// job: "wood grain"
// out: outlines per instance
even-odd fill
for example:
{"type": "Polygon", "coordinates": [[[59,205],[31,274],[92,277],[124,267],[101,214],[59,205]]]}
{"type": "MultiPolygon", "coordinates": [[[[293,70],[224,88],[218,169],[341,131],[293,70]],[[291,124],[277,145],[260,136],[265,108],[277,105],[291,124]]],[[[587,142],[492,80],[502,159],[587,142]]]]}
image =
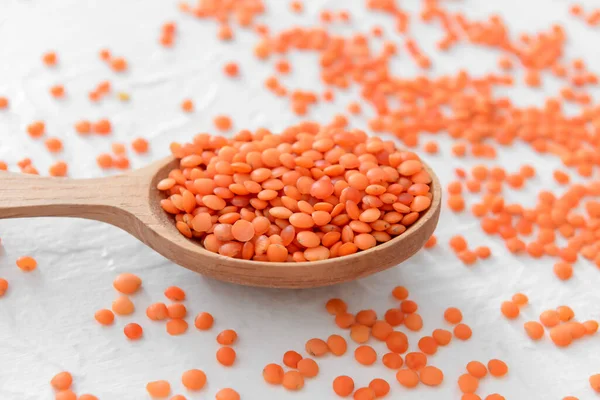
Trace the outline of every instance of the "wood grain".
{"type": "Polygon", "coordinates": [[[368,250],[344,257],[315,262],[289,263],[267,263],[229,258],[207,251],[197,242],[185,238],[175,228],[173,219],[162,210],[159,203],[164,196],[156,189],[157,182],[165,177],[178,162],[169,156],[144,168],[127,174],[104,178],[81,180],[42,177],[4,172],[0,173],[0,218],[56,217],[73,217],[102,221],[116,226],[128,232],[168,259],[191,270],[213,278],[242,285],[281,288],[303,288],[325,286],[357,279],[397,265],[419,251],[434,231],[438,221],[441,205],[441,189],[438,179],[431,169],[425,166],[433,179],[432,186],[433,199],[431,207],[419,220],[404,233],[390,241],[368,250]]]}

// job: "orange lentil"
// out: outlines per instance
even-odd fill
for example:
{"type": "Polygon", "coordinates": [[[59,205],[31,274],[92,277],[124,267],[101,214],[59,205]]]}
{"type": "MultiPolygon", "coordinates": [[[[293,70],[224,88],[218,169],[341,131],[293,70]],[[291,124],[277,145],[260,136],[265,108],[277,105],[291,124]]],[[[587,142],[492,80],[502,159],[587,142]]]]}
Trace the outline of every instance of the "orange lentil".
{"type": "Polygon", "coordinates": [[[542,325],[536,321],[529,321],[524,324],[524,328],[528,336],[533,340],[538,340],[542,338],[544,334],[544,330],[542,325]]]}
{"type": "Polygon", "coordinates": [[[377,319],[377,315],[375,311],[373,310],[361,310],[356,314],[355,318],[357,323],[370,327],[372,327],[375,323],[377,319]]]}
{"type": "Polygon", "coordinates": [[[305,347],[306,352],[311,355],[316,357],[320,357],[326,354],[330,350],[326,342],[318,338],[314,338],[307,341],[305,347]]]}
{"type": "Polygon", "coordinates": [[[424,353],[416,352],[410,352],[405,357],[405,363],[408,368],[417,371],[423,369],[427,364],[427,357],[424,353]]]}
{"type": "Polygon", "coordinates": [[[412,388],[416,387],[419,383],[419,375],[414,371],[410,369],[402,369],[397,372],[396,377],[397,381],[403,386],[407,388],[412,388]]]}
{"type": "Polygon", "coordinates": [[[43,63],[48,66],[54,66],[56,65],[58,61],[58,57],[56,53],[53,51],[51,51],[44,54],[43,53],[42,59],[43,63]]]}
{"type": "Polygon", "coordinates": [[[409,314],[405,316],[404,324],[406,328],[412,331],[419,331],[422,329],[423,325],[422,317],[418,314],[416,313],[412,313],[414,314],[409,314]]]}
{"type": "Polygon", "coordinates": [[[589,320],[584,322],[583,325],[585,329],[587,334],[593,334],[597,332],[598,330],[598,326],[599,326],[598,322],[593,320],[589,320]]]}
{"type": "Polygon", "coordinates": [[[472,331],[470,327],[468,325],[460,323],[460,324],[456,325],[453,330],[454,336],[461,340],[466,340],[470,339],[472,335],[472,331]]]}
{"type": "Polygon", "coordinates": [[[298,361],[299,362],[302,358],[302,357],[299,353],[290,350],[285,353],[283,357],[283,364],[291,368],[297,368],[298,361]]]}
{"type": "Polygon", "coordinates": [[[406,314],[410,314],[415,312],[419,309],[417,303],[411,300],[403,300],[401,303],[400,308],[402,312],[406,314]]]}
{"type": "Polygon", "coordinates": [[[390,351],[401,354],[407,351],[408,347],[408,338],[403,332],[395,331],[390,334],[386,340],[386,345],[390,351]]]}
{"type": "Polygon", "coordinates": [[[374,379],[369,383],[369,387],[374,393],[377,398],[385,397],[389,392],[390,390],[390,386],[388,382],[383,379],[377,378],[375,379],[374,379]]]}
{"type": "Polygon", "coordinates": [[[9,100],[6,97],[0,96],[0,110],[8,108],[9,104],[9,100]]]}
{"type": "Polygon", "coordinates": [[[450,239],[449,244],[452,249],[456,252],[460,252],[466,250],[467,248],[467,243],[465,239],[460,235],[455,235],[450,239]]]}
{"type": "Polygon", "coordinates": [[[185,99],[181,104],[181,109],[185,112],[189,113],[193,111],[194,109],[194,105],[192,100],[190,99],[185,99]]]}
{"type": "Polygon", "coordinates": [[[196,317],[194,323],[195,327],[200,330],[207,330],[211,328],[213,326],[214,320],[213,316],[209,313],[205,312],[200,312],[196,317]]]}
{"type": "Polygon", "coordinates": [[[391,309],[390,309],[386,312],[384,317],[386,322],[392,326],[397,326],[401,324],[404,320],[405,316],[403,312],[399,309],[395,308],[391,309]]]}
{"type": "Polygon", "coordinates": [[[505,396],[504,398],[502,395],[495,393],[493,394],[489,394],[491,395],[486,396],[485,400],[505,400],[505,396]]]}
{"type": "Polygon", "coordinates": [[[107,309],[100,309],[102,310],[98,310],[95,314],[95,317],[96,321],[102,325],[111,325],[114,321],[114,315],[112,311],[107,309]]]}
{"type": "Polygon", "coordinates": [[[110,50],[106,49],[101,49],[99,53],[99,56],[101,60],[105,61],[109,61],[111,58],[111,54],[110,50]]]}
{"type": "Polygon", "coordinates": [[[556,182],[560,184],[568,184],[570,180],[569,175],[559,170],[556,170],[553,172],[553,176],[556,182]]]}
{"type": "Polygon", "coordinates": [[[116,72],[122,72],[126,71],[128,67],[128,63],[125,59],[120,57],[115,57],[117,58],[113,58],[109,61],[111,69],[116,72]]]}
{"type": "Polygon", "coordinates": [[[477,257],[482,259],[486,259],[490,257],[491,255],[491,251],[489,247],[485,246],[480,246],[476,248],[474,252],[477,257]]]}
{"type": "Polygon", "coordinates": [[[167,322],[166,327],[167,333],[168,333],[173,336],[178,335],[180,335],[186,332],[188,328],[188,324],[185,320],[181,319],[171,319],[167,322]]]}
{"type": "Polygon", "coordinates": [[[7,290],[9,285],[7,280],[2,278],[0,278],[0,297],[4,296],[7,290]]]}
{"type": "Polygon", "coordinates": [[[546,327],[553,327],[559,324],[560,323],[560,319],[559,314],[557,311],[553,310],[546,310],[540,314],[540,320],[542,324],[546,327]]]}
{"type": "Polygon", "coordinates": [[[96,159],[97,163],[101,168],[106,169],[111,168],[113,165],[113,159],[110,154],[108,154],[104,153],[99,155],[96,159]]]}
{"type": "Polygon", "coordinates": [[[28,272],[35,270],[37,267],[37,262],[33,257],[27,256],[21,256],[23,257],[19,257],[16,261],[16,266],[23,271],[28,272]]]}
{"type": "Polygon", "coordinates": [[[227,346],[234,344],[237,340],[238,336],[236,332],[236,331],[229,329],[223,331],[218,334],[216,339],[218,343],[222,345],[227,346]]]}
{"type": "Polygon", "coordinates": [[[230,129],[232,125],[231,119],[227,116],[221,115],[214,118],[214,124],[217,129],[221,131],[226,131],[230,129]]]}
{"type": "Polygon", "coordinates": [[[377,354],[374,349],[370,346],[366,345],[361,346],[357,347],[354,354],[356,359],[360,364],[365,365],[371,365],[375,363],[377,359],[377,354]]]}
{"type": "Polygon", "coordinates": [[[404,300],[408,298],[409,294],[408,290],[405,287],[401,286],[396,286],[392,291],[392,296],[399,300],[404,300]]]}
{"type": "Polygon", "coordinates": [[[564,324],[570,331],[570,333],[573,339],[578,339],[582,337],[586,334],[586,329],[584,325],[578,322],[573,321],[565,324],[564,324]]]}
{"type": "Polygon", "coordinates": [[[115,314],[120,315],[129,315],[133,313],[135,309],[134,305],[131,301],[127,296],[122,295],[112,302],[112,310],[115,314]]]}
{"type": "Polygon", "coordinates": [[[458,385],[462,393],[475,393],[479,386],[479,380],[475,377],[469,374],[464,374],[459,377],[458,381],[458,385]]]}
{"type": "Polygon", "coordinates": [[[392,369],[398,369],[402,367],[403,363],[402,357],[399,354],[391,352],[390,353],[386,353],[382,358],[382,362],[387,368],[392,369]]]}
{"type": "Polygon", "coordinates": [[[73,380],[72,376],[68,371],[64,371],[57,374],[51,379],[50,383],[55,390],[63,391],[68,389],[71,387],[73,380]]]}
{"type": "Polygon", "coordinates": [[[139,154],[143,154],[147,153],[149,148],[149,144],[147,140],[143,138],[137,138],[132,141],[132,147],[135,152],[139,154]]]}
{"type": "Polygon", "coordinates": [[[229,26],[224,24],[219,27],[219,31],[217,35],[221,40],[231,40],[233,37],[233,32],[229,26]]]}
{"type": "Polygon", "coordinates": [[[118,275],[113,282],[113,287],[118,291],[124,294],[129,294],[127,295],[133,294],[138,291],[142,283],[141,279],[136,275],[129,273],[123,273],[118,275]]]}
{"type": "Polygon", "coordinates": [[[284,388],[295,391],[300,390],[304,385],[304,379],[301,373],[297,371],[288,371],[284,373],[282,384],[284,388]]]}
{"type": "Polygon", "coordinates": [[[27,131],[30,137],[33,138],[38,138],[45,134],[45,123],[41,121],[36,121],[27,126],[27,131]]]}
{"type": "Polygon", "coordinates": [[[143,334],[143,330],[141,326],[139,324],[135,323],[128,323],[124,328],[124,333],[127,337],[128,338],[132,340],[136,340],[140,338],[143,334]]]}
{"type": "Polygon", "coordinates": [[[351,327],[355,322],[355,317],[353,314],[347,313],[343,313],[336,315],[335,320],[336,325],[341,328],[343,329],[347,329],[351,327]]]}
{"type": "Polygon", "coordinates": [[[554,270],[555,275],[561,280],[567,280],[571,278],[573,273],[573,268],[571,264],[564,262],[557,262],[554,266],[553,270],[554,270]]]}
{"type": "Polygon", "coordinates": [[[354,392],[354,383],[353,379],[347,376],[339,376],[334,379],[332,386],[333,386],[333,390],[338,396],[342,397],[346,397],[350,395],[354,392]]]}
{"type": "Polygon", "coordinates": [[[439,386],[443,381],[444,375],[443,377],[443,372],[439,369],[433,366],[426,366],[421,370],[420,375],[420,381],[424,384],[428,386],[439,386]]]}
{"type": "Polygon", "coordinates": [[[575,315],[573,311],[570,307],[566,306],[558,306],[557,311],[560,321],[565,322],[569,321],[574,318],[575,315]]]}
{"type": "Polygon", "coordinates": [[[185,371],[182,375],[181,380],[184,387],[189,390],[196,391],[201,390],[205,386],[206,382],[206,376],[204,372],[200,370],[196,369],[190,369],[192,370],[185,371]]]}
{"type": "Polygon", "coordinates": [[[427,241],[424,246],[424,248],[430,248],[434,247],[437,243],[437,239],[433,234],[427,241]]]}
{"type": "Polygon", "coordinates": [[[437,351],[438,344],[436,340],[432,337],[428,336],[424,336],[426,337],[423,337],[419,340],[418,345],[419,349],[424,353],[428,355],[432,355],[436,353],[437,351]]]}
{"type": "Polygon", "coordinates": [[[591,388],[595,391],[599,393],[600,393],[600,374],[597,374],[590,376],[589,381],[591,388]]]}
{"type": "Polygon", "coordinates": [[[168,396],[171,392],[171,388],[169,382],[162,380],[150,382],[146,385],[146,389],[149,395],[153,397],[159,398],[163,398],[168,396]]]}
{"type": "Polygon", "coordinates": [[[435,329],[432,334],[432,336],[435,340],[437,344],[441,346],[445,346],[449,344],[450,343],[452,338],[452,334],[450,331],[443,329],[435,329]]]}
{"type": "Polygon", "coordinates": [[[566,324],[564,325],[555,326],[550,329],[550,337],[553,342],[556,346],[563,347],[570,345],[573,339],[573,336],[570,328],[566,324]]]}
{"type": "Polygon", "coordinates": [[[461,312],[458,308],[452,307],[450,307],[445,310],[444,315],[444,319],[448,322],[452,324],[457,324],[461,322],[463,317],[461,312]]]}
{"type": "Polygon", "coordinates": [[[313,360],[309,358],[304,358],[298,362],[298,369],[302,376],[310,378],[318,376],[319,369],[318,364],[313,360]]]}
{"type": "Polygon", "coordinates": [[[512,301],[504,301],[501,305],[501,311],[504,316],[509,319],[516,319],[519,315],[520,311],[518,305],[516,304],[512,301]]]}
{"type": "Polygon", "coordinates": [[[147,307],[146,313],[147,317],[152,320],[156,321],[168,319],[169,315],[169,311],[167,306],[163,303],[155,303],[147,307]]]}
{"type": "Polygon", "coordinates": [[[347,344],[346,340],[342,337],[338,335],[330,335],[327,340],[327,345],[330,352],[336,356],[340,356],[346,353],[347,349],[347,344]]]}
{"type": "Polygon", "coordinates": [[[61,85],[55,85],[50,88],[50,93],[53,97],[58,98],[63,98],[65,95],[65,91],[63,86],[61,85]]]}
{"type": "Polygon", "coordinates": [[[168,317],[174,319],[184,319],[187,314],[187,310],[185,306],[183,304],[179,303],[174,303],[176,304],[171,304],[167,306],[168,313],[168,317]]]}
{"type": "Polygon", "coordinates": [[[485,365],[482,363],[478,361],[472,361],[467,364],[466,368],[469,374],[478,379],[482,379],[486,376],[488,371],[485,365]]]}
{"type": "Polygon", "coordinates": [[[487,366],[489,371],[492,376],[497,377],[501,377],[507,374],[508,370],[508,366],[502,361],[497,359],[493,359],[489,361],[487,366]]]}
{"type": "Polygon", "coordinates": [[[120,143],[112,143],[111,145],[111,149],[114,154],[118,155],[122,155],[126,153],[126,150],[124,145],[120,143]]]}
{"type": "Polygon", "coordinates": [[[528,298],[525,294],[520,293],[516,293],[516,294],[512,296],[512,301],[519,306],[523,306],[528,304],[529,299],[528,298]]]}
{"type": "Polygon", "coordinates": [[[462,196],[460,195],[451,195],[450,197],[449,195],[447,202],[448,206],[452,211],[456,212],[460,212],[464,210],[464,200],[462,196]]]}
{"type": "MultiPolygon", "coordinates": [[[[95,396],[90,394],[82,394],[76,399],[79,400],[97,400],[99,399],[95,396]]],[[[173,398],[170,400],[185,400],[185,398],[179,399],[173,398]]]]}
{"type": "Polygon", "coordinates": [[[275,385],[281,384],[283,380],[284,372],[283,368],[280,365],[271,363],[267,365],[263,370],[263,377],[266,382],[275,385]]]}
{"type": "Polygon", "coordinates": [[[165,297],[166,297],[170,300],[175,301],[184,301],[186,297],[186,295],[184,291],[180,288],[175,286],[171,286],[166,289],[164,293],[165,297]]]}
{"type": "Polygon", "coordinates": [[[394,331],[391,325],[385,321],[376,321],[371,327],[371,335],[378,340],[385,341],[389,335],[394,331]]]}
{"type": "Polygon", "coordinates": [[[236,62],[229,62],[224,65],[223,70],[225,74],[231,77],[234,77],[239,75],[239,68],[236,62]]]}
{"type": "Polygon", "coordinates": [[[69,389],[56,393],[55,400],[76,400],[77,398],[76,394],[75,394],[72,390],[69,389]]]}
{"type": "Polygon", "coordinates": [[[240,400],[240,395],[233,389],[229,388],[225,388],[220,390],[216,393],[215,398],[217,400],[240,400]]]}
{"type": "Polygon", "coordinates": [[[112,131],[112,126],[111,122],[107,119],[101,119],[94,123],[93,123],[91,128],[94,133],[102,135],[106,135],[111,133],[112,131]]]}
{"type": "Polygon", "coordinates": [[[219,363],[224,366],[230,366],[234,363],[236,358],[236,354],[235,350],[230,347],[222,347],[217,351],[216,356],[216,358],[219,363]]]}
{"type": "Polygon", "coordinates": [[[343,300],[335,298],[329,300],[326,304],[326,309],[328,313],[332,315],[336,315],[344,313],[347,311],[347,305],[343,300]]]}

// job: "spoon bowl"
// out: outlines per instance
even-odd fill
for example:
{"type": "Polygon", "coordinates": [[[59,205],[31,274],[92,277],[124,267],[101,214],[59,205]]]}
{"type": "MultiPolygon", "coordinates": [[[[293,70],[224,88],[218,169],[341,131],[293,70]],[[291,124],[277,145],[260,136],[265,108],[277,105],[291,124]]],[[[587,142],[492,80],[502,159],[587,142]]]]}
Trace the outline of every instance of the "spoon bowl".
{"type": "Polygon", "coordinates": [[[331,285],[364,277],[399,264],[420,250],[433,232],[438,222],[441,203],[441,188],[437,177],[426,164],[425,167],[432,178],[431,189],[433,196],[430,208],[411,226],[401,235],[365,251],[361,251],[351,255],[314,262],[263,262],[230,258],[209,251],[202,247],[199,242],[184,237],[175,227],[174,219],[161,208],[159,201],[166,197],[156,187],[158,182],[168,176],[169,171],[178,166],[178,159],[168,157],[151,164],[147,167],[116,176],[92,179],[45,178],[37,176],[4,172],[0,172],[0,218],[59,217],[73,217],[102,221],[116,226],[126,231],[168,259],[188,269],[216,279],[243,285],[279,288],[307,288],[331,285]]]}

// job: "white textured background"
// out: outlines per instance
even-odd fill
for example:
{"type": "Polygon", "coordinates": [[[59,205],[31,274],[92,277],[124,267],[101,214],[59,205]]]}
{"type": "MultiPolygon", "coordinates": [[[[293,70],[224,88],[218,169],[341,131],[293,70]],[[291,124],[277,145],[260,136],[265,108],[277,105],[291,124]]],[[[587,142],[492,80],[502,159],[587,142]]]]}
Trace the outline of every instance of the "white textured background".
{"type": "MultiPolygon", "coordinates": [[[[330,384],[336,375],[351,375],[359,388],[378,376],[392,384],[391,399],[460,399],[456,382],[468,361],[501,358],[511,367],[505,379],[485,378],[478,394],[501,393],[509,400],[558,399],[571,394],[583,399],[595,398],[586,379],[600,370],[599,345],[597,337],[581,339],[565,350],[556,348],[547,337],[537,344],[526,338],[522,325],[546,309],[568,303],[581,321],[599,318],[598,270],[586,262],[577,262],[573,279],[565,283],[554,278],[551,259],[535,260],[510,255],[499,240],[482,235],[477,220],[467,213],[459,216],[444,211],[436,234],[441,246],[421,252],[400,267],[360,281],[318,290],[286,291],[240,287],[209,280],[172,264],[117,228],[94,222],[64,219],[0,220],[0,276],[10,280],[10,290],[0,301],[0,400],[53,399],[48,381],[57,371],[72,371],[77,393],[93,392],[103,400],[146,399],[145,384],[151,380],[168,379],[175,393],[183,393],[191,399],[210,399],[223,386],[238,389],[243,399],[334,399],[330,384]],[[265,384],[260,373],[265,364],[279,361],[287,349],[303,350],[306,339],[340,333],[323,307],[329,297],[345,298],[353,312],[372,307],[381,314],[398,303],[387,294],[398,283],[407,286],[424,319],[424,329],[419,334],[409,333],[413,350],[419,337],[445,325],[442,315],[448,305],[460,307],[474,334],[469,342],[454,341],[429,360],[445,372],[445,383],[439,388],[402,389],[395,380],[395,373],[382,366],[361,367],[353,359],[354,343],[345,357],[320,359],[320,377],[308,381],[303,391],[294,394],[265,384]],[[216,317],[215,328],[205,333],[192,328],[182,337],[167,336],[163,323],[151,323],[144,314],[147,304],[165,300],[161,292],[171,284],[186,289],[189,315],[208,310],[216,317]],[[109,307],[116,295],[111,282],[119,272],[134,272],[143,278],[143,290],[133,298],[138,311],[131,317],[117,319],[113,327],[101,327],[92,319],[96,309],[109,307]],[[473,247],[484,243],[493,249],[493,258],[465,268],[448,248],[447,241],[456,232],[465,235],[473,247]],[[233,368],[224,368],[215,361],[216,333],[229,327],[239,331],[238,360],[233,368]],[[499,304],[518,291],[528,294],[531,304],[514,323],[501,318],[499,304]],[[208,386],[199,394],[186,394],[179,380],[182,372],[191,368],[202,368],[208,375],[208,386]],[[144,325],[144,340],[127,342],[121,328],[132,320],[144,325]],[[33,255],[40,262],[37,271],[25,275],[14,264],[21,255],[33,255]]],[[[180,15],[173,0],[0,0],[0,94],[11,98],[10,110],[0,112],[0,157],[14,169],[16,161],[28,155],[43,174],[55,159],[69,161],[71,177],[101,176],[94,157],[115,141],[127,142],[139,135],[151,139],[151,153],[146,157],[131,156],[135,168],[167,154],[170,141],[187,139],[199,131],[212,131],[212,117],[223,112],[233,116],[236,128],[267,127],[275,131],[299,120],[286,103],[263,90],[263,79],[273,73],[273,61],[259,62],[251,54],[256,35],[237,28],[234,42],[224,43],[216,39],[217,24],[180,15]],[[46,121],[48,135],[64,139],[65,151],[55,158],[24,132],[27,124],[39,118],[46,121]],[[115,130],[111,137],[79,137],[72,128],[75,121],[110,116],[115,130]],[[108,97],[99,104],[89,104],[86,93],[107,78],[116,90],[132,94],[129,104],[108,97]],[[128,58],[130,73],[115,76],[96,56],[102,46],[128,58]],[[178,21],[175,49],[167,50],[157,45],[160,25],[168,20],[178,21]],[[52,70],[41,65],[40,55],[51,48],[58,52],[61,66],[52,70]],[[235,81],[224,77],[221,66],[228,61],[238,61],[243,75],[235,81]],[[59,102],[49,97],[48,88],[57,82],[65,85],[69,98],[59,102]],[[179,107],[182,98],[193,98],[197,111],[183,115],[179,107]]],[[[515,32],[536,32],[563,21],[569,37],[568,57],[584,56],[591,71],[600,70],[599,33],[567,14],[569,2],[556,0],[447,1],[471,17],[485,17],[494,11],[506,17],[515,32]]],[[[350,9],[353,21],[348,25],[336,24],[340,32],[365,31],[377,23],[386,27],[386,38],[395,38],[391,17],[365,11],[363,1],[310,1],[302,17],[288,12],[288,0],[270,0],[263,20],[276,31],[298,23],[314,25],[320,9],[350,9]]],[[[496,71],[497,52],[461,46],[441,55],[433,50],[441,29],[416,22],[412,31],[433,60],[433,74],[456,71],[464,66],[475,74],[496,71]]],[[[527,148],[518,146],[500,152],[497,162],[518,168],[517,160],[535,164],[539,175],[520,193],[509,192],[506,196],[532,204],[540,187],[554,187],[551,172],[560,165],[557,159],[541,158],[527,148]]],[[[293,73],[283,80],[290,87],[321,89],[315,54],[291,54],[293,73]]],[[[425,157],[446,184],[453,178],[453,167],[469,167],[481,161],[449,157],[450,140],[439,134],[440,155],[425,157]]],[[[336,102],[313,107],[308,117],[324,123],[358,97],[354,91],[336,93],[336,102]]],[[[544,93],[555,93],[560,83],[544,75],[544,90],[517,88],[509,90],[516,104],[540,104],[544,93]]],[[[419,73],[405,55],[394,61],[394,73],[409,76],[419,73]]],[[[365,116],[351,118],[352,126],[365,128],[365,116]]],[[[420,2],[405,0],[402,5],[416,12],[420,2]]],[[[373,343],[381,358],[386,345],[373,343]]]]}

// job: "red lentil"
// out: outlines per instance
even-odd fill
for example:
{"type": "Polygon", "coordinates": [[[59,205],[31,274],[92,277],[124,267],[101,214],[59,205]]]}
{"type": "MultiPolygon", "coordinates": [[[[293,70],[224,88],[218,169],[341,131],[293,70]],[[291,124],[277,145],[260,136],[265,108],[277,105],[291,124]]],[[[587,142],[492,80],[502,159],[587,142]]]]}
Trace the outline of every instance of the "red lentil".
{"type": "Polygon", "coordinates": [[[263,377],[266,382],[271,384],[278,385],[283,382],[284,371],[282,367],[276,364],[268,364],[263,370],[263,377]]]}
{"type": "Polygon", "coordinates": [[[284,388],[294,391],[301,390],[304,385],[304,379],[301,373],[297,371],[288,371],[284,374],[282,384],[284,388]]]}
{"type": "Polygon", "coordinates": [[[0,278],[0,297],[3,297],[8,289],[9,285],[7,280],[3,278],[0,278]]]}
{"type": "Polygon", "coordinates": [[[502,361],[497,359],[493,359],[488,362],[488,369],[491,375],[495,377],[500,377],[504,376],[508,372],[508,368],[506,364],[502,361]]]}
{"type": "Polygon", "coordinates": [[[35,270],[37,267],[37,261],[32,257],[28,256],[24,256],[17,259],[16,264],[21,270],[25,272],[29,272],[35,270]]]}
{"type": "Polygon", "coordinates": [[[339,376],[334,379],[333,384],[333,389],[336,394],[341,397],[346,397],[354,392],[354,383],[353,379],[347,376],[339,376]]]}
{"type": "Polygon", "coordinates": [[[171,387],[168,381],[162,380],[156,381],[150,382],[146,385],[146,389],[149,395],[153,397],[162,398],[167,397],[171,391],[171,387]]]}
{"type": "Polygon", "coordinates": [[[143,330],[141,326],[139,324],[135,323],[128,323],[124,328],[124,333],[127,337],[128,338],[132,340],[136,340],[140,338],[143,334],[143,330]]]}
{"type": "Polygon", "coordinates": [[[217,351],[216,355],[217,361],[224,366],[230,366],[234,363],[236,358],[236,354],[235,350],[230,347],[222,347],[217,351]]]}
{"type": "Polygon", "coordinates": [[[125,273],[118,275],[115,279],[113,283],[114,288],[121,293],[129,295],[133,294],[138,291],[142,283],[141,279],[136,275],[129,273],[125,273]]]}
{"type": "Polygon", "coordinates": [[[285,353],[283,357],[283,364],[291,368],[297,368],[298,361],[299,362],[302,358],[302,356],[298,353],[294,351],[290,350],[285,353]]]}

